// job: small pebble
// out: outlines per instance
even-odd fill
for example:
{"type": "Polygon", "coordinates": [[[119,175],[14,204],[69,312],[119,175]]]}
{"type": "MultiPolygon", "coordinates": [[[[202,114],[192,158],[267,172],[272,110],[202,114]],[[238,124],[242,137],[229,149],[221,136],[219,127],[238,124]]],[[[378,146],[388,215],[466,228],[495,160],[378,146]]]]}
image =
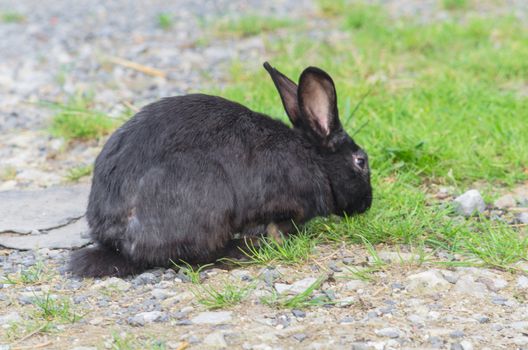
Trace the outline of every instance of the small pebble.
{"type": "Polygon", "coordinates": [[[387,328],[379,329],[380,330],[375,330],[375,333],[380,336],[392,338],[396,338],[400,337],[400,331],[398,328],[388,327],[387,328]]]}
{"type": "Polygon", "coordinates": [[[292,312],[292,314],[296,317],[300,318],[304,318],[306,316],[306,312],[301,310],[295,309],[293,309],[292,312]]]}
{"type": "Polygon", "coordinates": [[[301,342],[308,338],[306,334],[302,333],[298,333],[293,335],[293,338],[300,342],[301,342]]]}
{"type": "Polygon", "coordinates": [[[448,335],[452,338],[459,338],[464,337],[464,332],[461,330],[456,330],[452,332],[448,335]]]}

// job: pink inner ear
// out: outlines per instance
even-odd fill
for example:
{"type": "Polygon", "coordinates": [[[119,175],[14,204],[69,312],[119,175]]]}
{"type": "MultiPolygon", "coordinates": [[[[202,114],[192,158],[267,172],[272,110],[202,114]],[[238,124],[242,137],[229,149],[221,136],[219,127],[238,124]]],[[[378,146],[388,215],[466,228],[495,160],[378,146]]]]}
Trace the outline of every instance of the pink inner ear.
{"type": "Polygon", "coordinates": [[[318,124],[320,129],[324,132],[324,136],[328,136],[330,132],[329,129],[330,116],[329,115],[330,108],[329,101],[327,94],[319,84],[314,84],[320,86],[314,86],[310,97],[309,108],[312,114],[315,118],[315,120],[318,124]]]}
{"type": "Polygon", "coordinates": [[[305,108],[309,112],[307,116],[311,125],[321,132],[321,136],[325,137],[329,135],[332,121],[332,104],[335,103],[333,96],[329,96],[329,92],[333,91],[333,87],[331,83],[323,80],[312,79],[305,82],[305,87],[303,93],[303,99],[305,108]]]}

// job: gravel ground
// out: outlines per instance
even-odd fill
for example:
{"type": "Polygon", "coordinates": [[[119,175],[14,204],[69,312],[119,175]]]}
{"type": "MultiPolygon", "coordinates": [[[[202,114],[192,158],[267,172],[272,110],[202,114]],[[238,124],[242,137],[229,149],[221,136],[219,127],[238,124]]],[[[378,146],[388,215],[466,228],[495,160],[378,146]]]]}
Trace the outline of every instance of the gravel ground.
{"type": "MultiPolygon", "coordinates": [[[[62,274],[69,251],[59,249],[31,251],[0,250],[0,275],[13,279],[0,284],[0,349],[33,348],[61,349],[130,348],[206,349],[211,348],[255,349],[528,349],[528,277],[509,272],[473,267],[447,267],[434,262],[460,259],[441,252],[426,251],[421,253],[380,247],[381,266],[363,248],[344,246],[336,251],[334,247],[320,246],[309,261],[299,266],[251,267],[226,269],[212,268],[201,273],[202,284],[220,290],[228,283],[247,290],[249,295],[239,304],[222,310],[208,310],[197,301],[204,287],[191,283],[182,271],[158,269],[125,279],[76,280],[62,274]],[[51,300],[72,300],[69,308],[84,317],[72,324],[65,322],[46,332],[29,328],[35,300],[49,295],[51,300]],[[261,299],[279,294],[279,300],[290,298],[309,287],[318,277],[323,281],[313,294],[323,301],[320,306],[305,309],[268,306],[261,299]],[[363,280],[353,271],[374,270],[363,280]],[[21,269],[33,271],[35,275],[21,274],[21,269]]],[[[251,13],[278,16],[299,16],[319,24],[320,19],[314,16],[315,6],[309,1],[157,1],[10,1],[0,0],[0,12],[13,11],[25,15],[23,23],[0,23],[0,169],[15,168],[16,176],[0,183],[0,190],[38,188],[61,184],[69,168],[92,163],[104,141],[70,145],[65,153],[63,141],[51,138],[46,130],[52,111],[39,105],[41,100],[60,101],[78,91],[95,91],[96,107],[117,117],[129,105],[138,107],[164,96],[176,95],[226,83],[228,63],[234,59],[253,61],[257,67],[267,57],[261,37],[215,40],[200,44],[211,22],[218,18],[251,13]],[[166,73],[166,78],[156,78],[108,62],[110,55],[158,68],[166,73]],[[172,13],[175,22],[171,30],[163,30],[156,24],[159,13],[172,13]]],[[[483,203],[474,193],[458,199],[461,216],[470,207],[511,222],[528,224],[528,183],[492,203],[483,203]]],[[[437,1],[379,0],[394,16],[411,15],[427,20],[444,18],[449,15],[440,9],[437,1]]],[[[508,0],[502,8],[524,18],[528,12],[528,2],[508,0]]],[[[455,200],[453,189],[431,189],[431,200],[455,200]]]]}

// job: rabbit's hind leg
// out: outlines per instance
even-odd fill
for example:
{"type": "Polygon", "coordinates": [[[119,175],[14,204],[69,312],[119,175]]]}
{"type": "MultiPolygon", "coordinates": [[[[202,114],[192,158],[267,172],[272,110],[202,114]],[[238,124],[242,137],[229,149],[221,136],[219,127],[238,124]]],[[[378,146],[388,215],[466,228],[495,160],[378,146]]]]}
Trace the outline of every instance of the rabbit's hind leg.
{"type": "Polygon", "coordinates": [[[129,256],[136,262],[153,266],[168,266],[171,260],[175,262],[183,260],[189,263],[202,263],[214,261],[223,250],[231,236],[234,199],[233,191],[221,167],[213,162],[196,162],[191,157],[181,156],[180,161],[174,161],[169,165],[150,170],[142,179],[135,211],[130,217],[129,225],[123,245],[129,256]]]}

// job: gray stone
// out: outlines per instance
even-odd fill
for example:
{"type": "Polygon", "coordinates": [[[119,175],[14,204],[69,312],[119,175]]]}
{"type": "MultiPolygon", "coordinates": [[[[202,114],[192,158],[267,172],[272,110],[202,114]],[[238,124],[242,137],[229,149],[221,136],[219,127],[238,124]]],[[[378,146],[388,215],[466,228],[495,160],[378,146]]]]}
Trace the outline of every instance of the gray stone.
{"type": "Polygon", "coordinates": [[[515,207],[517,203],[513,195],[509,194],[499,197],[494,203],[495,208],[504,209],[515,207]]]}
{"type": "Polygon", "coordinates": [[[162,277],[163,280],[170,281],[174,280],[174,277],[175,279],[177,275],[176,272],[172,269],[167,269],[164,273],[162,277]]]}
{"type": "Polygon", "coordinates": [[[132,285],[128,282],[123,280],[123,279],[115,277],[113,277],[103,280],[96,284],[91,287],[92,289],[97,290],[104,289],[121,291],[123,292],[129,290],[131,286],[132,285]]]}
{"type": "Polygon", "coordinates": [[[195,317],[190,320],[196,324],[219,324],[223,323],[230,322],[232,317],[232,312],[228,311],[221,311],[217,312],[203,312],[199,314],[195,317]]]}
{"type": "Polygon", "coordinates": [[[131,282],[132,284],[136,286],[150,284],[154,284],[158,282],[159,282],[160,278],[150,272],[145,272],[135,277],[131,282]]]}
{"type": "Polygon", "coordinates": [[[484,212],[485,208],[485,203],[479,191],[473,189],[466,192],[460,196],[456,198],[453,202],[455,210],[459,214],[468,217],[476,213],[480,213],[484,212]]]}
{"type": "Polygon", "coordinates": [[[430,336],[429,339],[429,341],[432,347],[435,348],[443,348],[444,344],[444,341],[440,338],[436,336],[430,336]]]}
{"type": "Polygon", "coordinates": [[[303,310],[294,309],[293,308],[292,313],[295,317],[302,318],[306,317],[306,312],[302,311],[303,310]]]}
{"type": "Polygon", "coordinates": [[[463,348],[461,344],[459,343],[452,343],[450,347],[450,350],[463,350],[463,348]]]}
{"type": "Polygon", "coordinates": [[[85,302],[85,301],[89,299],[84,295],[75,295],[73,298],[73,302],[76,304],[80,304],[85,302]]]}
{"type": "Polygon", "coordinates": [[[5,233],[0,233],[0,245],[11,249],[30,250],[36,250],[41,248],[58,249],[69,249],[82,247],[90,243],[90,240],[87,236],[88,226],[84,217],[63,226],[45,231],[39,231],[40,234],[31,234],[5,233]]]}
{"type": "Polygon", "coordinates": [[[407,277],[409,282],[406,289],[412,292],[433,293],[444,291],[448,290],[452,285],[442,277],[444,276],[437,270],[432,270],[426,271],[411,275],[407,277]]]}
{"type": "Polygon", "coordinates": [[[475,315],[474,317],[478,322],[482,324],[484,323],[488,323],[490,322],[490,318],[488,316],[482,315],[475,315]]]}
{"type": "Polygon", "coordinates": [[[458,281],[459,277],[460,277],[458,273],[452,271],[446,270],[442,270],[441,272],[443,276],[449,283],[454,284],[458,281]]]}
{"type": "Polygon", "coordinates": [[[348,265],[353,265],[354,263],[354,258],[348,257],[346,257],[342,259],[343,264],[348,265]]]}
{"type": "Polygon", "coordinates": [[[398,328],[390,327],[386,327],[388,328],[384,328],[377,330],[375,330],[375,333],[380,336],[392,338],[396,338],[400,337],[400,331],[398,328]]]}
{"type": "Polygon", "coordinates": [[[521,335],[523,336],[518,336],[512,339],[513,343],[517,345],[528,345],[528,336],[527,336],[521,335]]]}
{"type": "Polygon", "coordinates": [[[521,223],[522,224],[528,224],[528,212],[523,212],[519,214],[518,214],[516,218],[517,222],[521,223]]]}
{"type": "Polygon", "coordinates": [[[17,190],[0,192],[0,211],[2,214],[0,217],[0,232],[12,232],[26,234],[30,234],[33,230],[44,231],[63,226],[68,224],[84,215],[86,209],[89,187],[85,185],[61,187],[55,187],[39,190],[17,190]]]}
{"type": "Polygon", "coordinates": [[[264,268],[261,273],[260,278],[270,287],[273,285],[274,281],[280,277],[280,272],[275,269],[268,268],[264,268]]]}
{"type": "Polygon", "coordinates": [[[164,289],[160,289],[156,288],[151,291],[151,295],[156,299],[160,300],[164,300],[170,296],[174,295],[173,294],[173,293],[168,291],[164,289]]]}
{"type": "Polygon", "coordinates": [[[355,342],[353,343],[352,344],[352,350],[368,350],[372,349],[372,347],[365,343],[355,342]]]}
{"type": "Polygon", "coordinates": [[[528,277],[522,275],[517,278],[517,287],[523,289],[527,289],[528,287],[528,277]]]}
{"type": "Polygon", "coordinates": [[[337,307],[343,308],[347,307],[351,305],[356,301],[355,297],[351,296],[347,296],[349,297],[342,298],[337,301],[336,304],[337,307]]]}
{"type": "Polygon", "coordinates": [[[335,272],[339,272],[337,273],[344,271],[341,268],[337,266],[335,262],[331,261],[333,262],[329,262],[328,265],[329,269],[335,272]]]}
{"type": "Polygon", "coordinates": [[[347,282],[346,282],[344,286],[343,287],[344,290],[349,291],[356,291],[356,290],[365,288],[367,285],[367,283],[363,281],[359,280],[352,280],[347,282]]]}
{"type": "Polygon", "coordinates": [[[160,322],[164,322],[168,321],[168,316],[165,312],[157,311],[152,311],[148,312],[143,312],[129,318],[127,321],[130,325],[137,326],[142,326],[148,323],[160,322]]]}
{"type": "Polygon", "coordinates": [[[217,331],[209,334],[203,339],[203,343],[206,345],[213,347],[220,348],[226,348],[227,344],[225,340],[224,333],[221,331],[217,331]]]}
{"type": "Polygon", "coordinates": [[[483,283],[490,291],[496,292],[500,290],[505,288],[508,284],[507,281],[501,278],[496,278],[492,279],[487,277],[480,277],[475,281],[483,283]]]}
{"type": "Polygon", "coordinates": [[[474,275],[467,274],[460,277],[455,285],[455,291],[462,293],[467,294],[478,296],[484,296],[488,291],[486,285],[480,282],[475,281],[474,275]]]}
{"type": "Polygon", "coordinates": [[[422,327],[425,323],[425,320],[421,316],[414,314],[412,314],[408,316],[407,319],[414,324],[419,326],[422,325],[422,327]]]}
{"type": "Polygon", "coordinates": [[[391,284],[391,289],[397,291],[397,290],[401,290],[405,289],[405,287],[402,283],[396,282],[395,282],[391,284]]]}
{"type": "Polygon", "coordinates": [[[452,338],[459,338],[464,337],[465,334],[464,333],[462,330],[456,330],[452,332],[448,335],[452,338]]]}
{"type": "Polygon", "coordinates": [[[493,304],[498,305],[506,305],[508,301],[508,299],[504,297],[500,296],[493,296],[492,301],[493,304]]]}
{"type": "Polygon", "coordinates": [[[526,331],[524,332],[528,331],[528,321],[517,321],[510,324],[510,327],[517,330],[526,331]]]}
{"type": "MultiPolygon", "coordinates": [[[[420,256],[416,254],[402,252],[382,251],[378,253],[378,257],[383,261],[389,263],[402,263],[407,262],[418,261],[420,258],[420,256]]],[[[372,262],[376,259],[370,255],[367,259],[372,262]]]]}
{"type": "Polygon", "coordinates": [[[462,346],[463,350],[473,350],[473,346],[472,343],[467,340],[464,340],[460,342],[461,346],[462,346]]]}
{"type": "Polygon", "coordinates": [[[298,334],[294,334],[292,337],[298,341],[301,342],[308,338],[308,336],[306,334],[302,333],[296,333],[298,334]]]}
{"type": "Polygon", "coordinates": [[[500,331],[504,329],[504,326],[500,324],[499,324],[496,323],[491,325],[491,329],[495,331],[500,331]]]}
{"type": "Polygon", "coordinates": [[[341,324],[350,324],[355,322],[354,318],[349,316],[343,318],[338,322],[341,324]]]}
{"type": "Polygon", "coordinates": [[[0,315],[0,325],[5,325],[13,322],[17,322],[21,321],[21,316],[16,312],[11,312],[9,313],[4,315],[0,315]]]}
{"type": "Polygon", "coordinates": [[[235,269],[237,270],[233,270],[230,272],[232,276],[239,279],[243,281],[250,281],[252,280],[252,276],[251,275],[248,271],[239,269],[235,269]]]}
{"type": "Polygon", "coordinates": [[[292,284],[275,283],[275,287],[276,291],[280,294],[291,294],[293,295],[301,293],[305,291],[313,284],[317,281],[317,278],[312,277],[308,277],[298,281],[292,284]]]}

